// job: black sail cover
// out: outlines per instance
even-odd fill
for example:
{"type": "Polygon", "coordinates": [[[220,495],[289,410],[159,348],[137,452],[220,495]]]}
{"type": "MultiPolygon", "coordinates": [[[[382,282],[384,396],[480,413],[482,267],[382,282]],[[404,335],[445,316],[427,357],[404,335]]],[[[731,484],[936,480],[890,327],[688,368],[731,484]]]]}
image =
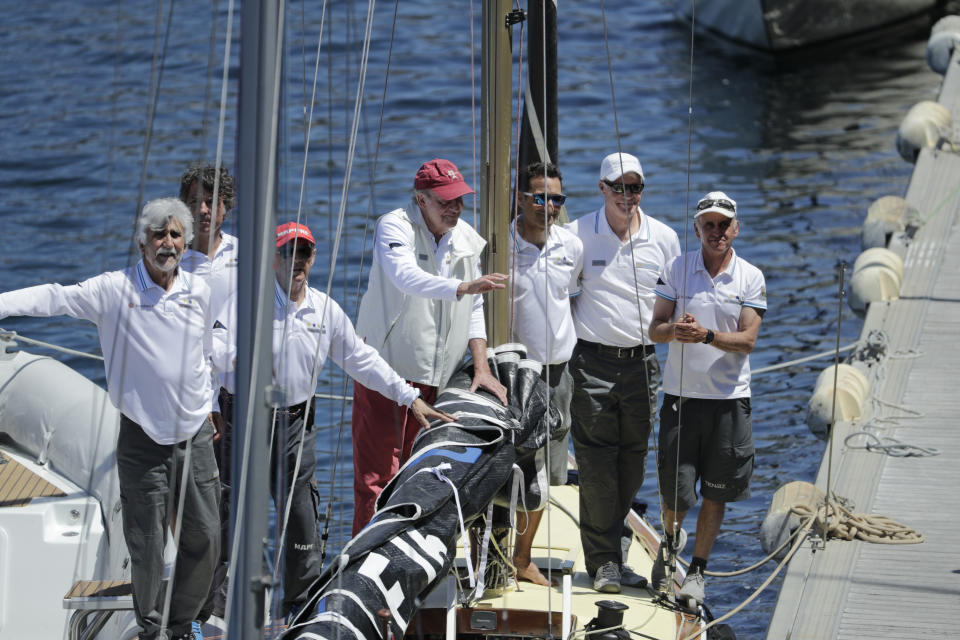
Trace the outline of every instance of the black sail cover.
{"type": "Polygon", "coordinates": [[[509,405],[503,406],[494,396],[482,390],[470,392],[473,364],[465,363],[438,395],[435,407],[458,417],[456,423],[435,423],[417,436],[411,456],[379,496],[373,520],[347,544],[311,588],[311,598],[281,637],[371,640],[382,637],[377,612],[384,609],[391,613],[389,625],[393,637],[402,637],[421,599],[448,574],[454,561],[461,515],[467,527],[494,500],[507,505],[508,480],[516,463],[524,472],[525,509],[543,509],[546,473],[537,462],[548,438],[556,440],[567,435],[558,410],[547,403],[547,384],[540,379],[540,364],[523,359],[523,346],[512,343],[489,353],[490,369],[507,389],[509,405]]]}

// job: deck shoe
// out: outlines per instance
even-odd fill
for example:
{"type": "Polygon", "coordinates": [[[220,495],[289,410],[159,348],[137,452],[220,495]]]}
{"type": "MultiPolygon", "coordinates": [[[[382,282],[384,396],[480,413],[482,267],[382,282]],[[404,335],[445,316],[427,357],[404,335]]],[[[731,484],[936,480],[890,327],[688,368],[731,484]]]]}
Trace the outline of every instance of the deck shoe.
{"type": "Polygon", "coordinates": [[[700,571],[694,571],[687,574],[677,595],[677,599],[681,602],[685,603],[690,609],[695,609],[704,602],[705,596],[705,579],[703,575],[700,571]]]}
{"type": "Polygon", "coordinates": [[[643,588],[647,586],[647,578],[636,573],[629,565],[623,564],[620,569],[621,577],[621,585],[636,588],[643,588]]]}
{"type": "Polygon", "coordinates": [[[596,572],[594,580],[594,589],[599,592],[608,593],[620,593],[621,589],[621,579],[620,570],[617,563],[611,561],[603,564],[596,572]]]}

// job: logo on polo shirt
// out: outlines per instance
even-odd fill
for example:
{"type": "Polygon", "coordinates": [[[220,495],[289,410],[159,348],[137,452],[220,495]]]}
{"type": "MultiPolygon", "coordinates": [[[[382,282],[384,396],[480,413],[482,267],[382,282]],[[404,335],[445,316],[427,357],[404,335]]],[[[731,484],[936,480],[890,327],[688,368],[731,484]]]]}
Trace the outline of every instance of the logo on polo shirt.
{"type": "Polygon", "coordinates": [[[307,330],[316,333],[326,334],[327,330],[325,326],[315,322],[306,322],[307,330]]]}
{"type": "Polygon", "coordinates": [[[596,259],[592,260],[592,266],[596,267],[599,266],[606,266],[607,263],[605,259],[596,259]]]}

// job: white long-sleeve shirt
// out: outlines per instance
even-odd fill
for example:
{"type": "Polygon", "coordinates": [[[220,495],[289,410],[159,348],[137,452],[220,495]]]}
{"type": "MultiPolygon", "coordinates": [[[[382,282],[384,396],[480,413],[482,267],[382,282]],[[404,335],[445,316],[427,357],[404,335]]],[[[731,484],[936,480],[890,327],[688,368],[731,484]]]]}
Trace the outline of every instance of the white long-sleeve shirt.
{"type": "MultiPolygon", "coordinates": [[[[318,373],[328,356],[349,375],[365,386],[402,405],[410,406],[420,395],[418,390],[408,384],[379,355],[377,351],[360,339],[348,317],[336,302],[317,290],[307,287],[305,298],[298,304],[290,300],[279,284],[275,282],[275,297],[273,329],[273,362],[274,382],[285,391],[285,403],[289,406],[301,403],[311,398],[315,390],[311,385],[315,363],[318,373]]],[[[236,314],[235,305],[231,304],[227,315],[219,319],[215,333],[217,366],[231,368],[236,354],[235,348],[236,314]]],[[[234,389],[227,387],[232,394],[234,389]]]]}
{"type": "Polygon", "coordinates": [[[169,445],[189,439],[198,431],[212,407],[210,354],[212,349],[208,285],[202,280],[180,270],[169,291],[153,283],[142,260],[134,266],[121,271],[108,272],[74,285],[46,284],[0,294],[0,319],[14,315],[39,316],[67,315],[88,320],[97,325],[105,364],[108,392],[112,402],[124,415],[141,425],[145,433],[159,444],[169,445]]]}
{"type": "MultiPolygon", "coordinates": [[[[451,232],[446,233],[437,243],[434,254],[440,275],[433,275],[423,270],[418,264],[415,246],[411,243],[408,225],[401,217],[387,214],[382,217],[377,226],[373,259],[381,265],[384,273],[395,287],[403,293],[420,297],[453,301],[457,299],[457,289],[463,280],[450,277],[452,257],[451,232]]],[[[486,335],[482,296],[476,295],[474,299],[468,339],[478,338],[486,340],[486,335]]],[[[482,276],[479,261],[474,270],[474,280],[482,276]]]]}

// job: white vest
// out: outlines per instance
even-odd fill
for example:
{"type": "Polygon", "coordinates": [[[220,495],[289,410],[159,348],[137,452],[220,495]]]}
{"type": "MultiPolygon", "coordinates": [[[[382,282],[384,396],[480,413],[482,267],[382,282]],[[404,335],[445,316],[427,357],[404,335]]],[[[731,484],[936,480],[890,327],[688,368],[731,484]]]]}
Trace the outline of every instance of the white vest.
{"type": "MultiPolygon", "coordinates": [[[[462,361],[468,345],[470,324],[473,308],[473,295],[468,294],[455,301],[447,301],[404,294],[393,285],[375,259],[370,270],[368,288],[361,301],[357,321],[357,333],[370,345],[406,380],[442,388],[462,361]]],[[[486,242],[471,226],[461,219],[450,232],[451,264],[450,277],[467,282],[472,281],[486,242]]],[[[405,210],[398,209],[386,214],[398,216],[409,224],[409,238],[413,245],[418,266],[429,274],[440,275],[435,256],[436,243],[432,233],[426,227],[421,213],[414,203],[405,210]]]]}

